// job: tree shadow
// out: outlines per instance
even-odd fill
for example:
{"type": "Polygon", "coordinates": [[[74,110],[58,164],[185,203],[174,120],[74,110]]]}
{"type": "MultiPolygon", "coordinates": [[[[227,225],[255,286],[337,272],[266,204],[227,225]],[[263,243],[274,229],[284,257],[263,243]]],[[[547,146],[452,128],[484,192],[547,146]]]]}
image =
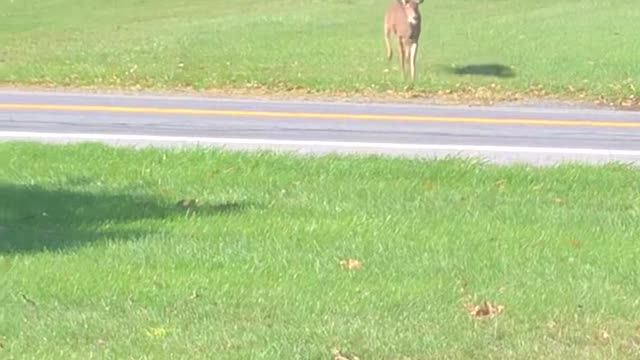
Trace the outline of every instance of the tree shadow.
{"type": "Polygon", "coordinates": [[[0,253],[16,253],[63,250],[86,245],[94,242],[114,240],[121,241],[131,240],[155,233],[158,229],[158,220],[187,216],[222,216],[243,211],[251,207],[251,203],[241,202],[204,203],[193,200],[185,200],[173,202],[151,197],[138,191],[125,191],[118,193],[104,192],[87,192],[45,188],[37,186],[25,186],[0,184],[0,253]]]}
{"type": "Polygon", "coordinates": [[[469,75],[482,76],[504,78],[511,78],[515,76],[515,73],[511,67],[505,65],[499,64],[470,64],[472,65],[458,66],[443,66],[444,70],[449,73],[457,75],[469,75]]]}

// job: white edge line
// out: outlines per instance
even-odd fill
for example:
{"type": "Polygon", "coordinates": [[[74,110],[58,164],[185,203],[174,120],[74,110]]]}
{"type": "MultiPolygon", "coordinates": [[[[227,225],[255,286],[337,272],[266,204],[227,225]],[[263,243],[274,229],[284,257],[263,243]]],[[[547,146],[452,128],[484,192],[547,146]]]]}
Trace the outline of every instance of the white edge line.
{"type": "Polygon", "coordinates": [[[640,157],[640,150],[601,149],[587,148],[568,148],[509,146],[454,144],[414,144],[340,141],[306,140],[287,140],[248,138],[227,138],[159,135],[125,134],[57,133],[9,131],[0,131],[0,138],[11,139],[47,139],[96,141],[109,140],[163,142],[176,142],[237,145],[269,145],[292,146],[316,146],[340,148],[369,148],[403,150],[433,150],[456,151],[485,152],[554,154],[578,155],[629,156],[635,156],[640,157]]]}

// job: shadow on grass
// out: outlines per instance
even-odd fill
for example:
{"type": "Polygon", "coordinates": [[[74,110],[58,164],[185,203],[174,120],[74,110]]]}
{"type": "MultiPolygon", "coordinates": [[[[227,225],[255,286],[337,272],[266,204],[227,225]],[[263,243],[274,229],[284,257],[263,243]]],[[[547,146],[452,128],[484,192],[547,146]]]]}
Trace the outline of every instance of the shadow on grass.
{"type": "Polygon", "coordinates": [[[143,220],[158,220],[187,215],[220,215],[244,211],[251,205],[241,202],[228,202],[211,204],[184,200],[173,203],[156,199],[146,195],[85,192],[66,190],[54,190],[31,186],[4,185],[0,184],[0,253],[13,253],[68,249],[89,244],[98,241],[116,240],[121,241],[132,240],[157,232],[157,222],[147,222],[143,220]]]}
{"type": "Polygon", "coordinates": [[[515,72],[509,67],[505,65],[499,64],[470,64],[472,65],[458,66],[442,66],[443,70],[446,72],[457,75],[469,75],[482,76],[504,78],[510,78],[515,77],[515,72]]]}

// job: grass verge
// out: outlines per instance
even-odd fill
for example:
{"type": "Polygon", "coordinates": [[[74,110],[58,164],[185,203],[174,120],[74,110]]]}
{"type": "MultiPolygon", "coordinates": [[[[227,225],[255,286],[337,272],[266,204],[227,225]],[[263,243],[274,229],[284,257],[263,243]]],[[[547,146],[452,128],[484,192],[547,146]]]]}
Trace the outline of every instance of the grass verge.
{"type": "Polygon", "coordinates": [[[566,0],[470,1],[466,0],[428,1],[423,4],[424,27],[419,54],[417,83],[408,89],[400,79],[397,58],[386,64],[382,31],[383,12],[389,0],[306,1],[276,0],[265,2],[241,0],[232,2],[199,0],[188,1],[174,0],[139,1],[71,0],[5,1],[0,12],[0,83],[8,84],[129,89],[223,91],[257,94],[277,92],[281,94],[350,96],[361,94],[374,97],[413,98],[436,97],[445,101],[486,102],[532,98],[562,98],[628,106],[639,103],[640,71],[636,56],[640,51],[640,39],[636,34],[636,24],[640,9],[622,0],[566,0]]]}
{"type": "Polygon", "coordinates": [[[0,357],[29,359],[145,358],[234,359],[329,358],[332,348],[367,359],[498,358],[502,359],[631,358],[640,356],[640,292],[637,237],[640,227],[639,170],[618,165],[594,166],[565,165],[552,168],[502,167],[461,160],[422,161],[343,157],[304,158],[265,153],[249,154],[201,150],[137,150],[86,144],[58,146],[3,142],[0,151],[0,219],[0,357]],[[486,301],[505,307],[496,317],[478,318],[470,315],[468,306],[486,301]]]}

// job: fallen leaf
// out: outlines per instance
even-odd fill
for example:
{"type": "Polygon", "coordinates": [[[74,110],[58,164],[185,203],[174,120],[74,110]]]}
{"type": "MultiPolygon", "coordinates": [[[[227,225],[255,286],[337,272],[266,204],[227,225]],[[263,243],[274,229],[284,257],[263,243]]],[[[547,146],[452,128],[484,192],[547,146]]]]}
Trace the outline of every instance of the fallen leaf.
{"type": "Polygon", "coordinates": [[[423,185],[424,189],[428,191],[432,191],[434,187],[434,186],[433,182],[429,181],[424,181],[423,185]]]}
{"type": "Polygon", "coordinates": [[[362,267],[362,262],[358,260],[354,259],[345,259],[347,260],[342,260],[340,261],[340,265],[344,268],[348,270],[354,270],[361,269],[362,267]]]}
{"type": "Polygon", "coordinates": [[[358,357],[354,355],[349,355],[342,352],[335,348],[331,349],[332,356],[332,360],[359,360],[359,357],[358,357]]]}
{"type": "Polygon", "coordinates": [[[570,246],[576,249],[579,249],[583,246],[581,241],[576,239],[572,239],[570,242],[570,246]]]}
{"type": "Polygon", "coordinates": [[[500,305],[493,304],[487,301],[486,300],[483,304],[477,305],[470,304],[468,307],[469,314],[475,318],[492,318],[504,310],[504,306],[500,305]]]}
{"type": "Polygon", "coordinates": [[[609,342],[610,337],[611,337],[609,333],[604,329],[601,329],[599,332],[598,336],[601,341],[605,342],[609,342]]]}
{"type": "Polygon", "coordinates": [[[567,202],[564,199],[556,197],[556,198],[553,199],[554,202],[559,205],[563,205],[567,202]]]}

